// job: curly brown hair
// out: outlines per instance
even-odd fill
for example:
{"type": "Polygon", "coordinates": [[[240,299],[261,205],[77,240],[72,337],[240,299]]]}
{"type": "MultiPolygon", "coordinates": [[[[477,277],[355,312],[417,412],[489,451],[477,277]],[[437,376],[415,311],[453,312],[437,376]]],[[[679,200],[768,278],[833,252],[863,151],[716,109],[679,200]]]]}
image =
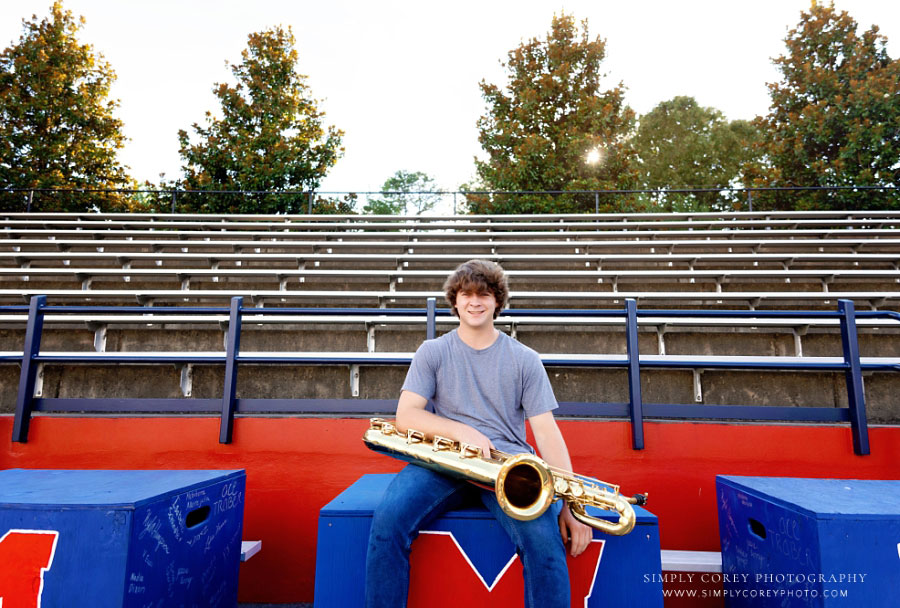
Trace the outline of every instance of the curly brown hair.
{"type": "Polygon", "coordinates": [[[446,299],[450,306],[454,315],[459,316],[456,307],[456,297],[459,292],[488,293],[493,295],[497,305],[492,317],[496,319],[501,311],[507,304],[509,295],[507,278],[501,266],[491,261],[474,259],[462,264],[448,277],[443,286],[446,299]]]}

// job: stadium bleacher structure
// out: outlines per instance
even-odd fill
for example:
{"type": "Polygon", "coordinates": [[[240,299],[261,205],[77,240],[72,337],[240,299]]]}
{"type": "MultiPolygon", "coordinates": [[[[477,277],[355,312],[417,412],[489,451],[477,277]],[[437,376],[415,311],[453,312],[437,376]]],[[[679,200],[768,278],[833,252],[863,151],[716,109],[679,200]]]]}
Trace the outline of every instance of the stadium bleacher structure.
{"type": "MultiPolygon", "coordinates": [[[[623,355],[625,346],[622,318],[542,315],[541,309],[616,309],[632,298],[640,309],[835,310],[839,299],[852,300],[859,311],[896,310],[900,300],[900,215],[892,212],[765,212],[721,214],[397,217],[381,216],[232,216],[100,214],[7,214],[0,225],[0,306],[24,305],[35,295],[47,295],[47,305],[227,307],[235,295],[256,309],[242,330],[240,395],[253,398],[392,399],[402,379],[402,368],[366,366],[367,352],[411,353],[426,335],[423,316],[265,314],[276,307],[423,308],[430,297],[442,306],[441,283],[453,266],[475,257],[495,260],[506,267],[510,281],[510,308],[535,310],[529,317],[502,315],[499,325],[552,360],[623,355]],[[298,368],[276,369],[252,360],[252,353],[296,353],[298,368]],[[305,366],[299,353],[333,353],[334,365],[305,366]],[[348,375],[339,357],[360,354],[348,375]]],[[[133,396],[168,398],[216,398],[221,391],[227,314],[153,315],[150,311],[139,314],[46,314],[42,353],[97,353],[86,370],[87,359],[42,363],[37,388],[38,397],[115,397],[126,387],[133,396]],[[177,369],[147,365],[148,354],[194,353],[177,369]],[[122,366],[130,353],[140,353],[141,362],[122,366]]],[[[841,356],[837,319],[704,318],[659,315],[640,319],[640,354],[674,362],[677,357],[781,357],[783,363],[841,356]]],[[[846,405],[841,373],[790,370],[752,371],[693,366],[645,372],[645,398],[651,402],[670,403],[838,407],[846,405]]],[[[625,402],[621,370],[549,366],[559,399],[569,402],[625,402]]],[[[896,320],[859,319],[861,357],[885,370],[900,361],[896,320]]],[[[871,422],[897,422],[900,410],[891,399],[900,379],[888,371],[866,372],[867,406],[871,422]]],[[[0,316],[0,350],[8,363],[21,356],[26,313],[8,310],[0,316]]],[[[16,366],[0,367],[0,383],[10,389],[19,381],[16,366]]],[[[13,391],[4,389],[0,409],[11,412],[13,391]]],[[[438,331],[452,328],[452,318],[440,316],[438,331]]]]}
{"type": "Polygon", "coordinates": [[[444,278],[456,265],[474,257],[498,261],[510,273],[511,303],[496,324],[541,354],[560,404],[560,424],[578,471],[620,483],[626,492],[649,491],[651,511],[659,515],[663,551],[718,551],[714,475],[729,474],[883,478],[897,473],[900,377],[900,213],[843,211],[589,215],[401,217],[381,216],[241,216],[33,213],[0,215],[0,432],[14,438],[0,454],[0,468],[246,468],[245,531],[266,547],[241,569],[241,601],[280,602],[312,601],[318,510],[364,473],[398,470],[395,461],[368,452],[359,440],[371,414],[391,414],[410,358],[422,340],[455,327],[440,290],[444,278]],[[31,430],[16,413],[25,398],[35,407],[31,430]]]}

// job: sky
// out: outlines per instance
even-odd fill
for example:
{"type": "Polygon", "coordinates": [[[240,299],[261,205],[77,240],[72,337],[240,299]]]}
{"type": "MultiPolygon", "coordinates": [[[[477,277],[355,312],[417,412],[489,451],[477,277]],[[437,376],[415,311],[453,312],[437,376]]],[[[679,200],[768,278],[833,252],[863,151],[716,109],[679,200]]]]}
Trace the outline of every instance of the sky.
{"type": "MultiPolygon", "coordinates": [[[[486,109],[477,84],[482,80],[501,85],[506,81],[500,61],[524,40],[546,37],[553,15],[563,12],[588,21],[590,34],[606,40],[604,89],[623,83],[628,104],[640,115],[676,95],[694,96],[701,105],[719,108],[729,119],[748,119],[768,113],[769,99],[766,84],[779,80],[771,59],[784,52],[784,38],[810,4],[809,0],[650,0],[474,1],[252,0],[64,0],[64,7],[87,19],[79,38],[105,57],[118,76],[110,95],[121,102],[116,114],[123,122],[127,142],[119,157],[137,180],[180,177],[177,132],[203,120],[205,111],[220,112],[212,91],[214,83],[234,81],[228,66],[239,61],[249,34],[280,24],[292,27],[299,57],[298,66],[325,116],[325,122],[343,130],[345,152],[320,186],[323,192],[374,191],[397,170],[424,171],[443,189],[454,190],[474,177],[474,157],[480,153],[476,122],[486,109]]],[[[836,8],[848,11],[863,30],[875,24],[887,38],[890,57],[900,56],[900,2],[885,0],[835,0],[836,8]]],[[[47,16],[51,0],[5,0],[0,3],[0,49],[16,42],[22,34],[22,18],[47,16]]]]}

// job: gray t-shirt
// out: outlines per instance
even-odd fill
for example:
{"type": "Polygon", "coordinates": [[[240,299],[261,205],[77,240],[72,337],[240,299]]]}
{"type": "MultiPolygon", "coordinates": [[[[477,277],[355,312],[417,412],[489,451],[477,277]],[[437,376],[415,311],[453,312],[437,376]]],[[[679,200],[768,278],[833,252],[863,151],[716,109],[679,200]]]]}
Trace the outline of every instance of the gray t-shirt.
{"type": "Polygon", "coordinates": [[[454,330],[436,339],[425,341],[416,352],[402,388],[432,401],[436,414],[472,426],[487,436],[499,450],[510,453],[534,452],[526,442],[525,419],[550,411],[558,407],[546,372],[536,352],[501,332],[495,342],[485,349],[477,350],[464,343],[454,330]]]}

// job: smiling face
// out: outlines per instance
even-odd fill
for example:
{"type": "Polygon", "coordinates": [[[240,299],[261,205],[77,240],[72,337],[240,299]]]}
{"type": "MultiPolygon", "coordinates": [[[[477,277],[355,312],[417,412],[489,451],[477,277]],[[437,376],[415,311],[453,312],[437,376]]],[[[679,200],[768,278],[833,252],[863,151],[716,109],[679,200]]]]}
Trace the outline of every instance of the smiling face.
{"type": "Polygon", "coordinates": [[[501,267],[494,262],[483,260],[471,260],[457,267],[444,283],[445,296],[455,315],[462,319],[465,313],[468,319],[479,326],[484,326],[483,317],[492,322],[507,303],[508,295],[507,279],[501,267]]]}
{"type": "Polygon", "coordinates": [[[479,329],[493,325],[494,313],[497,307],[497,303],[492,292],[478,292],[466,290],[456,293],[456,311],[461,323],[473,329],[479,329]]]}

